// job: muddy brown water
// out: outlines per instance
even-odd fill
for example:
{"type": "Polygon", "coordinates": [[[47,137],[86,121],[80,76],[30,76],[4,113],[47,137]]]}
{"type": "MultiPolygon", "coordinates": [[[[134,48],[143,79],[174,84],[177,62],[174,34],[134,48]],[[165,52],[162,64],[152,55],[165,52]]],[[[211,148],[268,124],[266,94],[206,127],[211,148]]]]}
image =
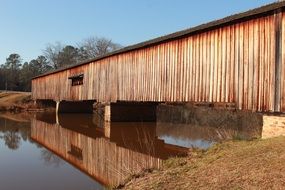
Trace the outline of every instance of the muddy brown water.
{"type": "Polygon", "coordinates": [[[256,131],[252,130],[234,129],[220,129],[207,127],[165,123],[136,123],[130,122],[126,123],[122,122],[118,123],[104,123],[97,114],[64,114],[56,116],[55,113],[41,113],[23,117],[15,115],[4,115],[0,113],[0,190],[10,190],[19,189],[23,190],[74,189],[104,189],[107,187],[118,185],[123,182],[131,175],[150,168],[159,168],[164,160],[170,157],[187,155],[190,147],[206,149],[215,143],[220,142],[226,139],[239,138],[251,138],[257,136],[256,131]]]}

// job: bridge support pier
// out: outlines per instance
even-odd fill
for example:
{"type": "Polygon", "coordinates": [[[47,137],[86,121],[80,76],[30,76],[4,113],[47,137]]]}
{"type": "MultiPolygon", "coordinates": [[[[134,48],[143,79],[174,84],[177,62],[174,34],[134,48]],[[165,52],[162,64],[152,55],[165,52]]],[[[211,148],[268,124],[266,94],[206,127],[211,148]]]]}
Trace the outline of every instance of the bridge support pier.
{"type": "Polygon", "coordinates": [[[105,122],[155,122],[156,120],[156,109],[158,104],[156,103],[150,103],[130,102],[119,102],[115,103],[105,104],[105,111],[104,118],[105,122]]]}
{"type": "Polygon", "coordinates": [[[94,101],[73,101],[75,102],[69,101],[56,101],[56,112],[59,113],[93,113],[93,105],[94,101]]]}
{"type": "Polygon", "coordinates": [[[263,117],[263,124],[262,137],[263,139],[275,137],[280,136],[285,136],[285,116],[283,115],[268,115],[264,114],[263,117]]]}

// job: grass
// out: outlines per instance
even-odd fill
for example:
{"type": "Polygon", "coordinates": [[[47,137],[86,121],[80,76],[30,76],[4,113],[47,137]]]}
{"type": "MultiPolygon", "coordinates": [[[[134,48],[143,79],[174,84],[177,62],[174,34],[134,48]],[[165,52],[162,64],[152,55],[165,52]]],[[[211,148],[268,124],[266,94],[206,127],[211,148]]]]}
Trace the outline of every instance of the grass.
{"type": "Polygon", "coordinates": [[[207,151],[202,151],[194,150],[191,156],[182,158],[171,158],[165,161],[163,167],[159,170],[155,170],[142,176],[142,177],[133,179],[126,184],[125,183],[124,189],[281,189],[285,187],[285,137],[279,137],[265,140],[243,141],[233,141],[215,145],[207,151]]]}

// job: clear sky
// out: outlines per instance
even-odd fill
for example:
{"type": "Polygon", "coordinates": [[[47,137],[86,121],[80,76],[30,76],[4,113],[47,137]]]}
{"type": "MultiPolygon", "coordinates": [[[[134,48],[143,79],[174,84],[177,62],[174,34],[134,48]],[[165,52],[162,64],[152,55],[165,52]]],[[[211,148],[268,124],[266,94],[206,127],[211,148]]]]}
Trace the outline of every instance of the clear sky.
{"type": "Polygon", "coordinates": [[[274,2],[274,0],[0,0],[0,64],[4,63],[6,58],[12,53],[16,53],[20,54],[24,61],[28,61],[42,54],[42,50],[50,43],[61,42],[67,45],[74,45],[84,39],[93,36],[106,37],[111,39],[115,42],[126,46],[151,39],[157,37],[208,22],[217,19],[274,2]]]}

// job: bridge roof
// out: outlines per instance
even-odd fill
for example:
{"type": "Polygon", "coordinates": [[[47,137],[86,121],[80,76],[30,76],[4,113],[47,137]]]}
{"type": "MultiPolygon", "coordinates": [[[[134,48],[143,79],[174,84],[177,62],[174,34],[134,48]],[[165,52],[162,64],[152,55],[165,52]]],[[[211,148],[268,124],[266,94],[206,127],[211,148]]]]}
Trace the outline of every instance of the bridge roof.
{"type": "Polygon", "coordinates": [[[73,68],[93,62],[112,56],[143,48],[144,48],[165,42],[181,38],[192,35],[198,33],[211,30],[220,27],[248,20],[255,17],[262,16],[269,14],[278,9],[285,7],[285,1],[277,2],[273,3],[253,9],[240,13],[236,14],[217,20],[203,24],[199,25],[195,27],[183,30],[163,36],[146,41],[137,44],[131,45],[115,51],[109,53],[103,56],[98,57],[91,59],[72,65],[67,66],[62,68],[51,71],[35,77],[33,79],[39,78],[45,76],[66,70],[73,68]]]}

